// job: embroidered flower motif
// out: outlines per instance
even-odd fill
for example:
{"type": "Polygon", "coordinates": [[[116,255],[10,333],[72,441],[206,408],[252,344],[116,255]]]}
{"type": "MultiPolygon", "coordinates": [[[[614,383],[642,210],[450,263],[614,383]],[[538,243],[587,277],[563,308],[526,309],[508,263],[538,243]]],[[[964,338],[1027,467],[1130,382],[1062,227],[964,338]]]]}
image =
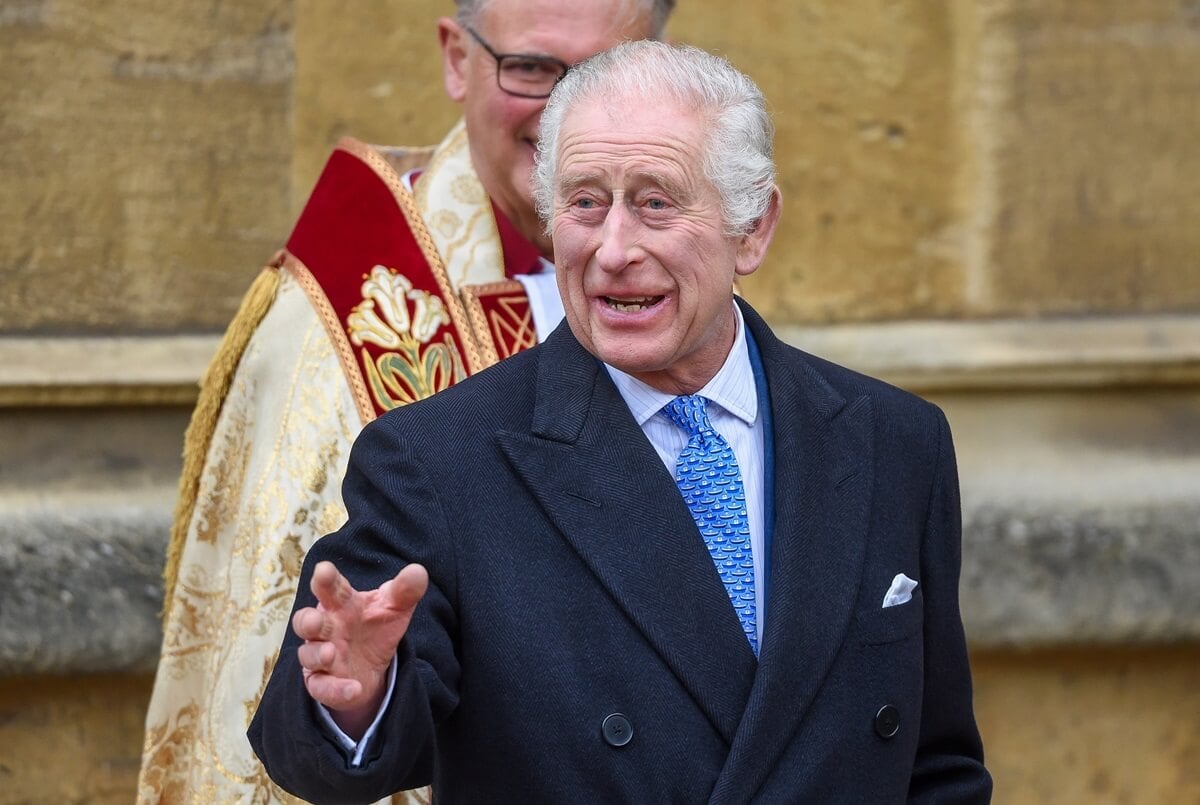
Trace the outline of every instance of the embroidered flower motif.
{"type": "Polygon", "coordinates": [[[453,384],[465,376],[462,358],[452,335],[447,332],[441,343],[431,343],[441,327],[452,322],[442,299],[433,293],[414,288],[410,280],[392,269],[377,264],[362,285],[363,301],[354,307],[347,318],[348,334],[353,345],[362,347],[361,356],[365,376],[372,394],[380,408],[387,410],[428,396],[453,384]],[[375,357],[365,348],[368,343],[387,350],[375,357]]]}
{"type": "Polygon", "coordinates": [[[412,321],[411,329],[414,336],[423,343],[427,343],[432,339],[439,327],[450,323],[450,318],[441,298],[420,289],[408,292],[408,298],[416,303],[412,321]]]}
{"type": "Polygon", "coordinates": [[[410,331],[410,318],[405,296],[412,290],[412,284],[406,277],[381,265],[375,265],[362,287],[363,301],[353,309],[347,320],[351,341],[358,347],[367,342],[373,343],[385,349],[396,349],[400,347],[400,334],[410,331]]]}

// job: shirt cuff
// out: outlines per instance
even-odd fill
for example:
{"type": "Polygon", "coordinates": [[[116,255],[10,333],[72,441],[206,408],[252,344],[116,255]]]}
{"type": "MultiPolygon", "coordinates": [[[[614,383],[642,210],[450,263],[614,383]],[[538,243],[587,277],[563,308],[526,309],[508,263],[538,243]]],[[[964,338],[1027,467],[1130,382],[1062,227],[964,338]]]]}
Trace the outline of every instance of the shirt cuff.
{"type": "Polygon", "coordinates": [[[391,700],[394,690],[398,664],[397,659],[393,657],[388,672],[387,689],[383,700],[376,715],[360,740],[356,742],[343,732],[334,721],[328,709],[321,702],[316,702],[319,719],[346,751],[352,755],[350,763],[352,767],[360,767],[366,750],[391,700]]]}

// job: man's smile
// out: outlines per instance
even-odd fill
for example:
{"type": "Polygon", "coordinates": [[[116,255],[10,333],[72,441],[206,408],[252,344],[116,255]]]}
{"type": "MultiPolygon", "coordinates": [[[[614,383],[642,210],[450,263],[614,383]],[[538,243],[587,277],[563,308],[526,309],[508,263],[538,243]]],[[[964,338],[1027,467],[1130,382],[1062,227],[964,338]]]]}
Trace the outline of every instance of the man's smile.
{"type": "Polygon", "coordinates": [[[643,296],[619,297],[605,296],[601,297],[610,308],[622,312],[639,312],[655,306],[663,300],[665,296],[659,295],[657,296],[643,296]]]}

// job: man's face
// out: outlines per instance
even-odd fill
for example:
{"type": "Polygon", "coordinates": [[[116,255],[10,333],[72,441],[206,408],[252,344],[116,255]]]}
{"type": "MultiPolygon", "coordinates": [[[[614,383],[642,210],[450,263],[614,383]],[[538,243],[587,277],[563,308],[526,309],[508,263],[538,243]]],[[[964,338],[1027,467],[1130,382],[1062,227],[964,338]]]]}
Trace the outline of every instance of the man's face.
{"type": "Polygon", "coordinates": [[[586,101],[566,115],[560,133],[552,229],[559,287],[569,324],[577,339],[598,358],[661,390],[675,394],[695,392],[711,379],[728,355],[737,330],[731,295],[735,275],[746,275],[757,269],[770,239],[778,209],[777,196],[772,198],[772,211],[751,234],[738,237],[723,235],[720,196],[702,170],[705,122],[696,112],[670,103],[650,103],[637,97],[586,101]]]}
{"type": "MultiPolygon", "coordinates": [[[[541,113],[547,100],[516,97],[505,93],[497,86],[495,59],[453,20],[443,19],[439,25],[444,57],[446,89],[452,100],[462,102],[473,164],[489,196],[525,235],[550,251],[533,206],[531,180],[541,113]]],[[[559,0],[492,0],[481,10],[474,28],[495,52],[549,56],[571,65],[627,39],[645,39],[653,34],[645,3],[627,0],[590,0],[578,3],[559,0]]]]}

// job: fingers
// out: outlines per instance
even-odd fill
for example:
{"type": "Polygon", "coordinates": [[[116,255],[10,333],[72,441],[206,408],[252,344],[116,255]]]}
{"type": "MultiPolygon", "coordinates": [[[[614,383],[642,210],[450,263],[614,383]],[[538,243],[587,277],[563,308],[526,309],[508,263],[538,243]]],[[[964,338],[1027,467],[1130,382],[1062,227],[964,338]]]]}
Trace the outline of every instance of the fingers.
{"type": "Polygon", "coordinates": [[[310,672],[327,672],[333,669],[336,658],[336,650],[333,644],[326,642],[306,642],[297,649],[297,656],[303,668],[310,672]]]}
{"type": "Polygon", "coordinates": [[[298,636],[307,641],[326,641],[332,637],[334,626],[332,619],[328,617],[326,613],[317,608],[310,607],[297,610],[292,618],[292,628],[298,636]]]}
{"type": "Polygon", "coordinates": [[[321,561],[315,566],[310,584],[310,588],[322,606],[328,609],[338,609],[351,599],[355,591],[347,579],[340,573],[331,561],[321,561]]]}
{"type": "Polygon", "coordinates": [[[362,685],[358,680],[337,677],[323,672],[312,672],[305,670],[305,686],[311,696],[315,699],[331,709],[339,709],[360,696],[362,692],[362,685]]]}
{"type": "Polygon", "coordinates": [[[408,565],[378,589],[357,592],[332,563],[323,560],[314,567],[310,585],[319,605],[298,610],[292,617],[292,627],[304,643],[296,649],[308,694],[327,707],[342,714],[372,711],[382,698],[387,665],[395,658],[396,647],[406,631],[416,605],[427,591],[429,583],[428,571],[419,564],[408,565]]]}

